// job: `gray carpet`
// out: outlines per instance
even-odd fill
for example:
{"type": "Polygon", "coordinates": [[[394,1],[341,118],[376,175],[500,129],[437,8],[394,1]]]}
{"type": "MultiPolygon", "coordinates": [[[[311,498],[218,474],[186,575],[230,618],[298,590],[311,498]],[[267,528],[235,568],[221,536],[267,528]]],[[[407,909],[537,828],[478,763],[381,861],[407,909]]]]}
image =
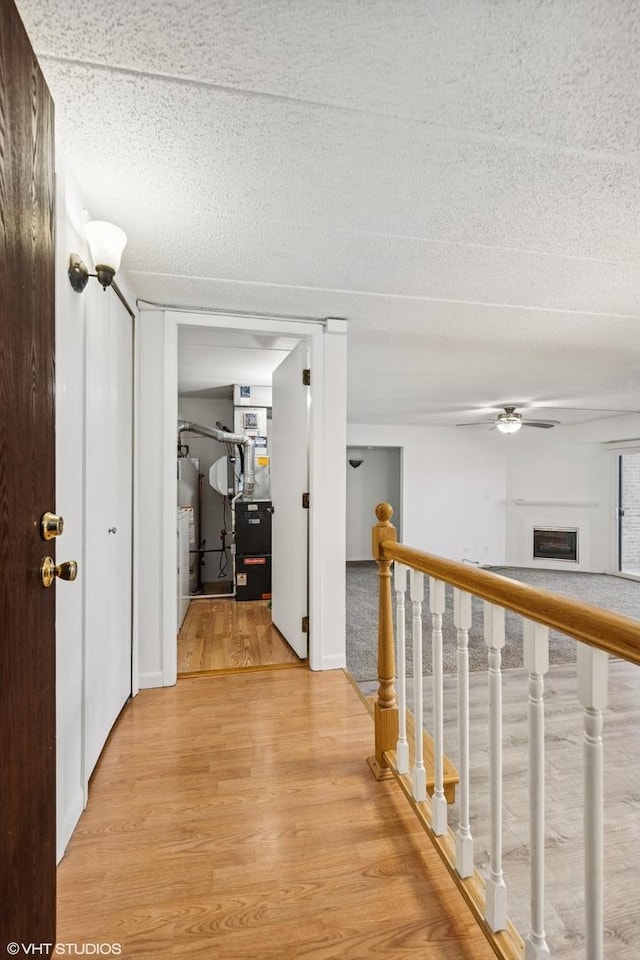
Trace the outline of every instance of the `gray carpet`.
{"type": "MultiPolygon", "coordinates": [[[[347,562],[346,582],[347,640],[346,645],[347,667],[357,681],[368,681],[377,679],[377,595],[378,587],[377,566],[374,561],[347,562]]],[[[640,617],[640,582],[599,574],[505,567],[491,567],[495,573],[599,606],[636,619],[640,617]]],[[[483,635],[483,601],[472,597],[472,625],[469,636],[469,660],[471,671],[487,670],[487,658],[483,635]]],[[[503,668],[522,667],[522,617],[506,611],[506,641],[503,653],[503,668]]],[[[443,660],[445,673],[454,673],[456,669],[456,635],[452,617],[453,593],[451,587],[446,587],[446,611],[443,621],[443,660]]],[[[575,660],[576,641],[552,630],[550,637],[550,663],[571,662],[575,660]]],[[[410,676],[412,675],[411,612],[407,601],[407,654],[410,676]]],[[[425,602],[423,608],[423,636],[429,638],[430,617],[427,599],[428,582],[425,577],[425,602]]],[[[431,674],[431,641],[423,643],[423,675],[431,674]]]]}

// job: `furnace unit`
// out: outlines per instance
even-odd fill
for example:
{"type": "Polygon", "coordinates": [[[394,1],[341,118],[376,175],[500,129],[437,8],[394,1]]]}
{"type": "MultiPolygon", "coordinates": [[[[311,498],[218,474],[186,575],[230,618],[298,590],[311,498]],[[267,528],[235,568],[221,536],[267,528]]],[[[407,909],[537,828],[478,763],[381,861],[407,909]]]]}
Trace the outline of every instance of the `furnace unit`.
{"type": "Polygon", "coordinates": [[[272,502],[267,500],[261,501],[237,501],[235,507],[236,586],[236,601],[271,599],[271,534],[272,502]]]}

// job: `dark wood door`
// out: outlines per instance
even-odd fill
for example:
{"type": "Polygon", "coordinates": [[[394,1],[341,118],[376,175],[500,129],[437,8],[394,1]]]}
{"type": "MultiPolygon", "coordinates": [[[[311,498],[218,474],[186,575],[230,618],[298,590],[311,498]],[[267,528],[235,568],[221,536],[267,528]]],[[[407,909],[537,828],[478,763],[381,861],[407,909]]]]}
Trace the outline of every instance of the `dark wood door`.
{"type": "Polygon", "coordinates": [[[12,0],[0,0],[0,956],[7,956],[6,944],[55,943],[55,590],[42,587],[38,568],[54,544],[40,538],[41,514],[54,508],[54,234],[53,105],[37,62],[12,0]]]}

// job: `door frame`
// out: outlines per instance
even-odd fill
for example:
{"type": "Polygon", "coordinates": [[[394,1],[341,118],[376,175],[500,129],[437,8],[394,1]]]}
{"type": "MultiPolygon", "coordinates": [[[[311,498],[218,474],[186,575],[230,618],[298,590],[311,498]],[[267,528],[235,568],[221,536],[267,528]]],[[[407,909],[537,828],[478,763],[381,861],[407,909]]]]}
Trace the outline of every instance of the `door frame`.
{"type": "Polygon", "coordinates": [[[618,445],[615,459],[616,485],[615,514],[616,518],[615,529],[615,566],[614,573],[622,578],[640,581],[640,575],[622,569],[622,555],[623,521],[625,505],[623,477],[623,462],[625,456],[640,456],[640,447],[636,440],[622,445],[618,445]]]}
{"type": "Polygon", "coordinates": [[[346,446],[346,320],[307,320],[173,310],[164,310],[162,445],[161,455],[163,483],[162,499],[161,644],[162,684],[173,685],[177,680],[177,630],[175,548],[177,481],[175,465],[178,410],[178,327],[182,325],[225,328],[241,332],[279,334],[309,341],[312,385],[309,440],[310,491],[311,505],[309,524],[309,666],[314,670],[343,668],[346,664],[345,612],[336,595],[336,577],[344,581],[345,477],[344,466],[346,446]],[[331,545],[327,539],[328,531],[337,539],[331,545]]]}

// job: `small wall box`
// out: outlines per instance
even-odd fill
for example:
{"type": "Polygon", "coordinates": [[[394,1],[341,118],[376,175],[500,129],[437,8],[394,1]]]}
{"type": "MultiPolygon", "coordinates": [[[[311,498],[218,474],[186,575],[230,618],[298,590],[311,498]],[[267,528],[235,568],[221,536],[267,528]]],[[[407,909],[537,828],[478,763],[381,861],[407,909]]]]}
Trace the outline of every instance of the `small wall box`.
{"type": "Polygon", "coordinates": [[[272,407],[272,386],[242,385],[234,385],[233,392],[233,403],[234,407],[240,406],[257,407],[272,407]]]}

